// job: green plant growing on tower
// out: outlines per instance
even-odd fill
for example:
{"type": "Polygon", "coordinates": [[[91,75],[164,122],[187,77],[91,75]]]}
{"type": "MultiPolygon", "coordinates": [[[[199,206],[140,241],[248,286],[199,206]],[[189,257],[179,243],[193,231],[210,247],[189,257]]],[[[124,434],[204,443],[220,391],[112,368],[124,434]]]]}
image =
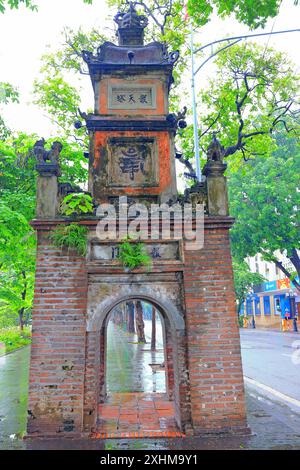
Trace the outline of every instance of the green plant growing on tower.
{"type": "Polygon", "coordinates": [[[125,269],[132,270],[136,268],[144,266],[150,269],[152,262],[151,257],[147,254],[146,249],[144,243],[135,241],[130,239],[131,238],[126,238],[122,243],[119,248],[119,253],[118,258],[122,263],[125,269]]]}
{"type": "Polygon", "coordinates": [[[55,246],[62,249],[64,247],[70,250],[74,249],[79,256],[85,256],[86,254],[87,238],[88,228],[75,223],[67,225],[59,225],[54,229],[50,235],[50,239],[55,246]]]}
{"type": "Polygon", "coordinates": [[[61,204],[60,209],[61,214],[68,216],[73,215],[77,215],[75,216],[86,214],[93,213],[93,207],[92,198],[89,194],[81,193],[74,193],[66,196],[63,200],[61,204]]]}

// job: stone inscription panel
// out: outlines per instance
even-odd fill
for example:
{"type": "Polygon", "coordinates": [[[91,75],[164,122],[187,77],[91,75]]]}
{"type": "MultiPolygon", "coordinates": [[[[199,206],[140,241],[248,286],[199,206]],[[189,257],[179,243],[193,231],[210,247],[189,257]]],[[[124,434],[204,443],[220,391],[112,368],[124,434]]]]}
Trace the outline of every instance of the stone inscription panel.
{"type": "Polygon", "coordinates": [[[134,187],[157,186],[156,164],[157,156],[155,139],[143,138],[110,138],[108,144],[109,178],[110,185],[117,187],[134,187]]]}
{"type": "MultiPolygon", "coordinates": [[[[181,261],[181,252],[180,247],[178,241],[172,241],[167,243],[149,243],[145,244],[146,251],[152,258],[153,262],[166,261],[172,261],[170,260],[181,261]]],[[[111,261],[118,260],[119,250],[119,244],[105,244],[98,242],[92,242],[91,245],[90,257],[91,261],[111,261]]]]}
{"type": "Polygon", "coordinates": [[[156,95],[154,86],[138,86],[122,85],[116,86],[110,85],[108,92],[108,109],[134,109],[132,110],[141,109],[152,109],[156,108],[156,95]]]}

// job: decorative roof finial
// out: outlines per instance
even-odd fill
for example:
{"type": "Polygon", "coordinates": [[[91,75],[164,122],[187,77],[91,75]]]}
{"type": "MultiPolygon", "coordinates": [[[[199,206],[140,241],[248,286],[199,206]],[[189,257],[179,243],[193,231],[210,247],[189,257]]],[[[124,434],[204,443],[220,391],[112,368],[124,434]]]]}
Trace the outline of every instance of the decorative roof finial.
{"type": "Polygon", "coordinates": [[[120,46],[125,45],[130,45],[134,46],[143,45],[144,33],[144,28],[148,25],[148,20],[146,16],[142,15],[138,15],[132,2],[129,2],[129,10],[126,12],[118,12],[114,19],[118,26],[118,37],[120,46]]]}

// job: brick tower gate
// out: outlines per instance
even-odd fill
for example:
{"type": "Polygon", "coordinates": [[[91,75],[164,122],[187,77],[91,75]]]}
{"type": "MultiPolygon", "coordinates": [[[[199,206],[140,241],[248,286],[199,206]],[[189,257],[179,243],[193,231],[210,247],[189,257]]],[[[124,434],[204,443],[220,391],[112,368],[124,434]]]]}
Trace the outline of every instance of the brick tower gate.
{"type": "MultiPolygon", "coordinates": [[[[59,214],[59,167],[54,157],[49,162],[39,157],[37,192],[37,215],[32,224],[36,228],[38,241],[30,375],[28,432],[29,436],[72,436],[89,435],[97,429],[99,404],[106,400],[105,370],[105,344],[107,320],[112,309],[122,302],[137,299],[152,303],[160,313],[164,323],[166,367],[169,399],[174,400],[176,421],[179,430],[189,434],[241,432],[247,429],[242,370],[229,241],[229,230],[233,222],[228,214],[227,191],[221,147],[215,137],[208,151],[208,160],[204,168],[205,180],[186,192],[184,200],[194,207],[199,201],[205,204],[203,247],[191,249],[184,239],[167,237],[157,224],[159,237],[151,237],[153,225],[143,224],[140,237],[153,259],[151,270],[142,267],[128,272],[122,266],[117,256],[120,238],[112,235],[105,240],[99,238],[98,224],[103,214],[98,210],[96,216],[80,219],[79,223],[89,228],[86,258],[52,245],[49,235],[57,225],[71,223],[59,214]]],[[[82,56],[88,65],[95,96],[95,113],[84,116],[90,136],[89,169],[89,189],[96,203],[103,208],[116,207],[121,196],[140,210],[155,204],[177,202],[174,137],[182,115],[169,114],[168,103],[173,67],[178,57],[177,53],[169,53],[164,45],[158,42],[143,45],[143,35],[148,19],[138,15],[131,6],[127,14],[117,14],[119,46],[108,42],[99,47],[97,55],[84,51],[82,56]]],[[[119,232],[130,224],[130,213],[121,216],[122,204],[117,209],[119,217],[116,227],[108,224],[108,230],[119,232]]],[[[36,156],[41,155],[41,141],[36,144],[36,156]]],[[[171,232],[176,228],[174,219],[171,232]]]]}

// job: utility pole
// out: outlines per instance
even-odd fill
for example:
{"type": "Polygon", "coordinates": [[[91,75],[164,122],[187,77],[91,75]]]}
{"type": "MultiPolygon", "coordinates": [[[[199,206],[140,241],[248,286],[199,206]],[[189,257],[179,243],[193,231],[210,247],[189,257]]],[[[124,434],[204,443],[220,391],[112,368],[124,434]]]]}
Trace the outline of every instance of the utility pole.
{"type": "Polygon", "coordinates": [[[192,73],[191,76],[192,101],[193,117],[194,141],[194,151],[196,166],[196,171],[197,181],[201,181],[202,176],[201,175],[201,169],[199,149],[199,140],[198,129],[197,110],[196,98],[195,85],[195,70],[194,53],[194,49],[193,32],[192,23],[190,23],[190,40],[192,73]]]}

